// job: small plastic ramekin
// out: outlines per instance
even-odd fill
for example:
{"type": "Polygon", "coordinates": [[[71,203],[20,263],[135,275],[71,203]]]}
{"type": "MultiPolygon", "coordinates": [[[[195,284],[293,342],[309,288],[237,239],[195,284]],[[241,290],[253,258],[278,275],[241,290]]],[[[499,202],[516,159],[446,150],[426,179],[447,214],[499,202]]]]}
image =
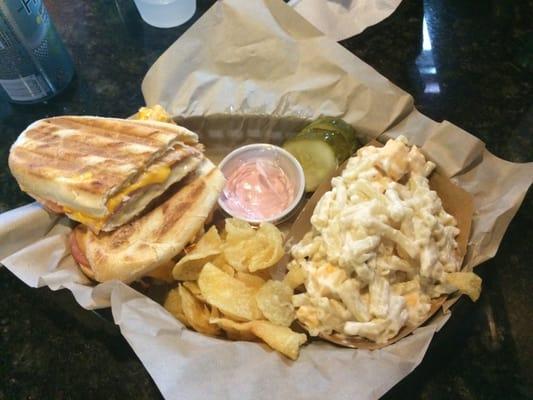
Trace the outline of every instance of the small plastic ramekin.
{"type": "Polygon", "coordinates": [[[223,159],[219,164],[219,168],[227,179],[235,169],[239,167],[242,163],[252,159],[263,158],[267,158],[274,161],[285,173],[290,181],[293,185],[293,199],[283,211],[268,218],[262,219],[253,219],[246,216],[240,215],[226,206],[225,201],[224,190],[219,197],[218,203],[222,210],[227,214],[235,218],[241,219],[253,224],[258,224],[262,222],[269,222],[275,224],[281,223],[291,216],[298,206],[303,196],[305,187],[305,178],[303,170],[300,164],[295,157],[285,150],[280,147],[271,144],[263,143],[257,143],[243,146],[234,150],[223,159]]]}

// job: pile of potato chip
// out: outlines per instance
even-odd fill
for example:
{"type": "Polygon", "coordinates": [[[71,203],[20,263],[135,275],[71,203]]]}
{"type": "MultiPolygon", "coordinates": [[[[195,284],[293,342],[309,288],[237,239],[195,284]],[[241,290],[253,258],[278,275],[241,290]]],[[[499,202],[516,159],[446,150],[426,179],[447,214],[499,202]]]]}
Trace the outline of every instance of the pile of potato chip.
{"type": "Polygon", "coordinates": [[[169,292],[164,305],[166,309],[185,325],[199,332],[213,336],[224,336],[232,340],[263,341],[272,348],[294,360],[298,357],[300,346],[308,340],[305,334],[295,332],[290,327],[295,318],[295,311],[291,301],[294,288],[303,282],[303,275],[293,271],[289,272],[283,281],[270,280],[269,268],[275,265],[284,255],[282,234],[273,224],[263,223],[256,229],[246,222],[235,219],[226,219],[225,229],[220,236],[215,226],[202,236],[193,248],[173,267],[172,274],[175,280],[180,281],[177,287],[169,292]]]}

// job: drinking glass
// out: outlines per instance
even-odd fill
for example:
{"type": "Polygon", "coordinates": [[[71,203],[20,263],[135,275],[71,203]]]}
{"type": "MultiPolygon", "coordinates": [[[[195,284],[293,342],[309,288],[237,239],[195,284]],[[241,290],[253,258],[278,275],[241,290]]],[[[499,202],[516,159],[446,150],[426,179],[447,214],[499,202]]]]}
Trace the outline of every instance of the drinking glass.
{"type": "Polygon", "coordinates": [[[136,5],[143,20],[150,25],[161,28],[166,28],[178,26],[188,21],[194,14],[196,10],[196,0],[134,0],[136,5]]]}

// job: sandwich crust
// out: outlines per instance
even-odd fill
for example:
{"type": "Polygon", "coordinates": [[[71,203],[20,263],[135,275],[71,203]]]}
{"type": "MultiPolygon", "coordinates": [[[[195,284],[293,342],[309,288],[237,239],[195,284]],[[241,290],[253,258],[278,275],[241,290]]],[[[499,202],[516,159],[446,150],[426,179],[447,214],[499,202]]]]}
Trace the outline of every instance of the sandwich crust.
{"type": "Polygon", "coordinates": [[[92,278],[101,282],[115,279],[127,282],[133,281],[145,275],[179,254],[201,228],[216,203],[225,181],[221,171],[206,160],[203,165],[187,179],[180,189],[160,205],[141,217],[108,233],[104,232],[96,235],[80,224],[73,232],[73,253],[81,251],[84,255],[75,257],[85,273],[92,278]],[[205,163],[210,163],[210,168],[206,170],[205,163]],[[84,257],[87,265],[81,262],[84,257]]]}

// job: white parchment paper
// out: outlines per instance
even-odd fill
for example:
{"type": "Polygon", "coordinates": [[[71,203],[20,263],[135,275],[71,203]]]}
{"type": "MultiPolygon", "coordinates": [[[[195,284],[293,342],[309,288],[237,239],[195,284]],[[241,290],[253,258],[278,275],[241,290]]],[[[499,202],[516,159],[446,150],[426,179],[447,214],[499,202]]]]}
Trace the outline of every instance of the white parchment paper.
{"type": "MultiPolygon", "coordinates": [[[[471,268],[494,255],[509,223],[523,200],[533,176],[533,164],[509,163],[490,154],[478,139],[448,122],[437,123],[415,111],[411,97],[322,33],[280,0],[224,0],[218,2],[159,58],[147,74],[142,84],[147,105],[162,104],[182,123],[198,132],[209,153],[217,158],[236,146],[251,142],[267,141],[276,143],[293,134],[309,119],[324,115],[340,116],[353,125],[363,141],[378,137],[407,136],[411,142],[420,145],[428,157],[436,162],[442,172],[474,195],[476,209],[465,268],[471,268]]],[[[263,345],[212,338],[187,330],[158,304],[118,281],[95,285],[80,272],[69,253],[67,238],[70,227],[66,219],[53,216],[33,204],[0,215],[0,262],[31,287],[48,286],[53,290],[68,288],[82,307],[91,309],[111,306],[114,319],[166,398],[217,399],[271,399],[276,398],[311,399],[324,397],[370,399],[379,397],[409,373],[420,363],[435,332],[443,326],[449,315],[440,315],[412,335],[385,349],[374,351],[344,349],[316,340],[303,348],[299,360],[292,362],[263,345]]]]}
{"type": "Polygon", "coordinates": [[[392,14],[400,4],[402,0],[291,0],[288,4],[294,7],[295,10],[331,39],[338,41],[354,36],[362,32],[368,27],[378,23],[392,14]]]}

